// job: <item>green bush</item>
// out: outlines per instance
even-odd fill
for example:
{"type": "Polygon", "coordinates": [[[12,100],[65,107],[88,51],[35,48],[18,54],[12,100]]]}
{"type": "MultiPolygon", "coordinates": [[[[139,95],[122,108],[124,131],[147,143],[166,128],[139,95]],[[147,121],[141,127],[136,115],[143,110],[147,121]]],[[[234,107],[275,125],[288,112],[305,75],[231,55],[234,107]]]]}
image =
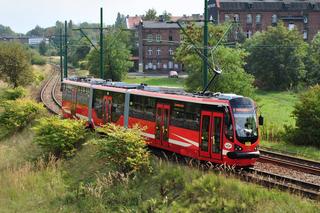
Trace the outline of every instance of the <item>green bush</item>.
{"type": "Polygon", "coordinates": [[[83,70],[87,70],[88,68],[88,61],[80,61],[79,64],[79,68],[83,70]]]}
{"type": "Polygon", "coordinates": [[[319,132],[320,126],[320,85],[315,85],[317,86],[312,87],[307,91],[300,95],[298,103],[294,107],[293,115],[296,119],[296,127],[286,127],[286,139],[290,142],[301,145],[310,145],[320,147],[319,136],[320,138],[320,130],[319,132]]]}
{"type": "Polygon", "coordinates": [[[4,90],[3,95],[3,99],[8,100],[14,100],[25,97],[26,95],[26,90],[22,87],[18,87],[16,88],[11,88],[4,90]]]}
{"type": "Polygon", "coordinates": [[[110,124],[100,129],[99,131],[104,134],[101,139],[95,140],[94,144],[98,145],[99,149],[98,154],[99,157],[105,159],[107,164],[113,166],[121,172],[127,173],[139,171],[149,172],[151,168],[150,166],[149,153],[146,149],[146,144],[144,139],[141,134],[141,131],[136,127],[131,129],[127,129],[110,124]]]}
{"type": "Polygon", "coordinates": [[[13,132],[18,131],[25,127],[32,121],[38,117],[45,111],[42,104],[39,104],[31,100],[27,99],[19,99],[15,100],[11,100],[3,101],[0,105],[1,109],[0,118],[0,127],[1,131],[0,136],[5,136],[13,132]]]}
{"type": "Polygon", "coordinates": [[[33,49],[29,49],[29,53],[31,60],[31,64],[36,65],[42,65],[46,64],[46,62],[45,58],[42,57],[39,53],[39,52],[33,49]]]}
{"type": "Polygon", "coordinates": [[[65,158],[72,157],[76,151],[81,145],[85,140],[87,136],[87,132],[85,128],[84,121],[67,119],[63,120],[56,116],[52,116],[54,117],[41,118],[33,129],[36,133],[35,135],[34,142],[42,148],[46,154],[52,154],[59,158],[63,157],[65,158]]]}
{"type": "Polygon", "coordinates": [[[38,55],[33,55],[32,60],[31,58],[31,63],[34,65],[45,65],[46,63],[46,61],[42,56],[38,55]]]}

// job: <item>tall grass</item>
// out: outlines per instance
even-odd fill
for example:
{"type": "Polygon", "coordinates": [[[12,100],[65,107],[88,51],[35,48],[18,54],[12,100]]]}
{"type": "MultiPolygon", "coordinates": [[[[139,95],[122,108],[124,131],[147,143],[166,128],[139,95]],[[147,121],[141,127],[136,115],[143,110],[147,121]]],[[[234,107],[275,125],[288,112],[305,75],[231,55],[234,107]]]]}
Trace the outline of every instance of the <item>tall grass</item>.
{"type": "Polygon", "coordinates": [[[294,105],[297,100],[297,94],[290,92],[270,92],[258,91],[256,95],[256,99],[260,112],[260,114],[264,116],[265,120],[265,124],[261,129],[262,140],[273,142],[277,142],[281,141],[282,135],[284,132],[284,125],[288,125],[295,126],[295,121],[291,114],[293,110],[294,105]]]}

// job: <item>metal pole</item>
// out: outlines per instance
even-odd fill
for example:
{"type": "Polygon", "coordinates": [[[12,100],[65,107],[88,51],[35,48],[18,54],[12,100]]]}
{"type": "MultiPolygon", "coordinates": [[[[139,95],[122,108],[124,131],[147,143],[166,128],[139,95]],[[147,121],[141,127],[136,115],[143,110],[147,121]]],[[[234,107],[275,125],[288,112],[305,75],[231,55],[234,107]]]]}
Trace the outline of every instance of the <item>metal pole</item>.
{"type": "Polygon", "coordinates": [[[203,88],[206,88],[208,81],[207,83],[208,75],[208,59],[207,61],[208,55],[208,0],[205,0],[204,17],[204,48],[203,53],[204,57],[203,64],[203,88]]]}
{"type": "Polygon", "coordinates": [[[59,44],[60,54],[60,68],[61,74],[60,72],[61,78],[61,83],[63,80],[63,43],[62,45],[63,41],[63,37],[62,39],[63,35],[62,28],[60,30],[60,40],[59,44]]]}
{"type": "Polygon", "coordinates": [[[65,40],[64,45],[65,43],[64,59],[64,77],[67,78],[68,76],[68,57],[67,59],[68,55],[67,57],[68,53],[68,45],[67,41],[68,43],[67,39],[68,35],[67,31],[68,33],[67,26],[67,21],[65,21],[65,40]]]}
{"type": "Polygon", "coordinates": [[[100,23],[100,78],[103,79],[104,79],[103,64],[104,66],[103,55],[103,8],[100,8],[100,20],[101,18],[100,23]]]}

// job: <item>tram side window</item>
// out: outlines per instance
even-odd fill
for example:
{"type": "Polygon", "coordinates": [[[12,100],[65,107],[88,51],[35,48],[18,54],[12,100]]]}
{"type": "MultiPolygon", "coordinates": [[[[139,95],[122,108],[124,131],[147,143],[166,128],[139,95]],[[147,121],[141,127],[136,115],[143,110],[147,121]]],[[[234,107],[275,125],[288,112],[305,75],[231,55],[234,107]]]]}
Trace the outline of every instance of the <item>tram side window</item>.
{"type": "Polygon", "coordinates": [[[155,120],[155,113],[156,99],[154,98],[148,97],[144,97],[145,105],[145,110],[144,117],[146,120],[153,121],[155,120]]]}
{"type": "Polygon", "coordinates": [[[83,87],[78,87],[77,94],[77,103],[84,105],[88,105],[89,97],[89,90],[90,92],[89,88],[83,87]]]}
{"type": "Polygon", "coordinates": [[[63,87],[63,92],[62,97],[63,95],[63,100],[67,101],[71,101],[72,99],[72,90],[73,86],[71,85],[64,84],[63,87]]]}
{"type": "Polygon", "coordinates": [[[93,109],[94,109],[96,113],[98,118],[102,119],[103,111],[102,112],[103,108],[102,110],[103,102],[102,103],[103,96],[105,91],[99,90],[94,90],[93,103],[93,109]]]}
{"type": "Polygon", "coordinates": [[[156,100],[153,98],[140,96],[138,95],[131,95],[130,100],[130,105],[129,116],[132,117],[140,119],[146,119],[144,120],[154,121],[155,119],[155,106],[156,100]]]}
{"type": "Polygon", "coordinates": [[[192,130],[199,130],[200,121],[200,108],[201,107],[196,104],[179,102],[175,102],[173,105],[171,117],[171,125],[192,130]]]}
{"type": "Polygon", "coordinates": [[[229,112],[228,108],[225,108],[224,127],[225,135],[229,140],[233,140],[233,129],[232,120],[230,114],[230,110],[229,112]]]}
{"type": "Polygon", "coordinates": [[[119,120],[120,116],[124,114],[124,94],[120,93],[111,92],[110,94],[112,97],[112,109],[111,118],[112,122],[117,122],[119,120]]]}

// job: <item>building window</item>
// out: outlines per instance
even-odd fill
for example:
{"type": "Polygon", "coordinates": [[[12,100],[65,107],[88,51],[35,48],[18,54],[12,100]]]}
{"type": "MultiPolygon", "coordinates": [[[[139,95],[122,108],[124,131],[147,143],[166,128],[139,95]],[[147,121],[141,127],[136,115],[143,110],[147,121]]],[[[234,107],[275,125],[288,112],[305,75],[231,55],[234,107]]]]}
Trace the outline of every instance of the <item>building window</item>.
{"type": "Polygon", "coordinates": [[[148,34],[147,36],[147,40],[148,42],[152,42],[153,40],[153,35],[152,34],[148,34]]]}
{"type": "Polygon", "coordinates": [[[153,51],[151,47],[149,47],[148,50],[148,54],[150,57],[153,53],[153,51]]]}
{"type": "Polygon", "coordinates": [[[240,20],[240,18],[239,14],[235,14],[234,16],[234,20],[237,22],[241,21],[240,20]]]}
{"type": "Polygon", "coordinates": [[[158,47],[156,51],[158,56],[162,55],[161,54],[161,49],[159,48],[158,47]]]}
{"type": "Polygon", "coordinates": [[[252,31],[251,30],[247,30],[246,34],[247,38],[251,38],[252,36],[252,31]]]}
{"type": "Polygon", "coordinates": [[[169,55],[173,55],[174,53],[173,49],[171,48],[169,48],[169,55]]]}
{"type": "Polygon", "coordinates": [[[307,40],[308,38],[308,33],[305,29],[303,32],[303,39],[307,40]]]}
{"type": "Polygon", "coordinates": [[[277,22],[277,16],[278,15],[274,14],[272,16],[272,24],[276,24],[277,22]]]}
{"type": "Polygon", "coordinates": [[[225,14],[224,19],[225,23],[226,22],[230,21],[230,15],[229,14],[225,14]]]}
{"type": "Polygon", "coordinates": [[[256,17],[256,24],[261,24],[261,14],[257,14],[256,17]]]}
{"type": "Polygon", "coordinates": [[[289,23],[288,28],[288,30],[294,30],[295,28],[295,24],[291,23],[289,23]]]}
{"type": "Polygon", "coordinates": [[[251,14],[247,14],[246,23],[248,24],[252,24],[252,15],[251,14]]]}
{"type": "Polygon", "coordinates": [[[173,36],[171,35],[169,35],[169,41],[173,41],[173,36]]]}
{"type": "Polygon", "coordinates": [[[161,42],[161,35],[159,34],[156,35],[156,40],[157,42],[161,42]]]}
{"type": "Polygon", "coordinates": [[[149,61],[148,66],[149,69],[152,69],[153,65],[151,61],[149,61]]]}
{"type": "Polygon", "coordinates": [[[160,69],[161,68],[161,64],[160,61],[157,61],[157,68],[160,69]]]}
{"type": "Polygon", "coordinates": [[[173,67],[173,62],[171,61],[169,61],[168,65],[169,69],[172,69],[173,67]]]}

